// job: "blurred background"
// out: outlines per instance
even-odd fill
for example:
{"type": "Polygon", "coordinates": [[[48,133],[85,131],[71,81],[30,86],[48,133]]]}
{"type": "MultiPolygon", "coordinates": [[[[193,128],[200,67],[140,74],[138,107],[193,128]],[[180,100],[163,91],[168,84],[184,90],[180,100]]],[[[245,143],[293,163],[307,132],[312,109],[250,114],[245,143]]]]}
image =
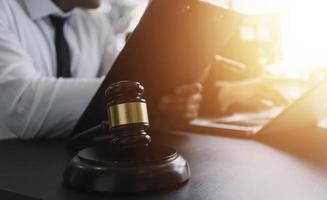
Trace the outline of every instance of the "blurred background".
{"type": "MultiPolygon", "coordinates": [[[[241,39],[249,43],[253,42],[262,43],[261,45],[270,48],[270,56],[265,62],[263,57],[260,62],[275,63],[276,60],[280,59],[286,62],[285,65],[296,67],[296,69],[282,69],[291,76],[297,76],[298,73],[303,70],[307,72],[317,68],[327,66],[327,56],[325,55],[327,51],[327,27],[323,25],[323,20],[327,18],[327,2],[320,0],[207,0],[222,6],[247,14],[249,17],[240,31],[241,39]]],[[[123,38],[125,33],[133,30],[145,10],[148,0],[103,0],[101,11],[107,13],[112,22],[119,38],[123,38]]],[[[119,45],[122,47],[124,43],[120,41],[119,45]]],[[[266,52],[259,53],[263,55],[268,52],[266,52]]]]}
{"type": "MultiPolygon", "coordinates": [[[[242,70],[236,70],[231,68],[227,69],[220,63],[213,63],[213,67],[206,83],[208,91],[207,99],[218,99],[210,97],[210,94],[217,94],[213,90],[217,89],[217,83],[227,81],[230,83],[240,84],[239,81],[260,78],[264,77],[265,81],[269,83],[271,87],[275,87],[285,96],[289,99],[295,100],[309,88],[324,78],[327,73],[327,26],[324,25],[324,20],[327,19],[327,2],[320,0],[204,0],[244,14],[244,19],[237,32],[227,46],[219,54],[223,56],[245,64],[246,68],[242,70]]],[[[104,0],[100,10],[108,15],[115,29],[117,37],[117,47],[121,49],[124,47],[126,34],[133,31],[148,4],[148,0],[104,0]]],[[[212,105],[214,102],[208,102],[207,105],[212,105]]]]}

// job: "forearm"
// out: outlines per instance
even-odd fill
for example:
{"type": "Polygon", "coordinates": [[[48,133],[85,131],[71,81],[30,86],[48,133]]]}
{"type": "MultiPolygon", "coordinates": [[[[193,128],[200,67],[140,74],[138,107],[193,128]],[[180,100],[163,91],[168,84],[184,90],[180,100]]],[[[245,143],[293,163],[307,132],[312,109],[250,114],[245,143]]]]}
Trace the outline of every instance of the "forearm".
{"type": "Polygon", "coordinates": [[[98,79],[58,79],[32,75],[28,75],[23,78],[19,76],[5,83],[0,83],[0,90],[4,96],[1,99],[1,111],[6,125],[10,131],[18,137],[26,139],[37,138],[50,138],[67,136],[70,132],[100,84],[102,80],[98,79]]]}

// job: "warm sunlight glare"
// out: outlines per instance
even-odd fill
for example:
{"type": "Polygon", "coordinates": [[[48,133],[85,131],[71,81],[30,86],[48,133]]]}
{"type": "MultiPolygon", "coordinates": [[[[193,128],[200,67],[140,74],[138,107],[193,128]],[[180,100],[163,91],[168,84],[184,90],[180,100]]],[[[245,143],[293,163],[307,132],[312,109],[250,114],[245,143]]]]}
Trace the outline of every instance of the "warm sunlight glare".
{"type": "Polygon", "coordinates": [[[249,14],[256,14],[277,13],[281,14],[282,18],[282,64],[281,68],[283,73],[291,76],[298,77],[296,73],[302,73],[300,74],[311,72],[318,69],[327,69],[327,26],[326,22],[327,18],[327,1],[321,0],[230,0],[232,3],[233,9],[249,14]]]}
{"type": "Polygon", "coordinates": [[[327,18],[327,1],[319,0],[297,0],[290,3],[289,8],[285,10],[284,17],[284,39],[283,43],[284,47],[284,54],[285,58],[297,63],[303,67],[308,68],[316,67],[327,66],[327,27],[325,21],[327,18]]]}

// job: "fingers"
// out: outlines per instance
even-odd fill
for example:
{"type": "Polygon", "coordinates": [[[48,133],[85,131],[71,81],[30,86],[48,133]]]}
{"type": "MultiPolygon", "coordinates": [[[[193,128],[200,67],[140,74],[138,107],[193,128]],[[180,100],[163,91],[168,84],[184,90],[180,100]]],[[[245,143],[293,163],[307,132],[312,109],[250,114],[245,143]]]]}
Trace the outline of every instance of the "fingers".
{"type": "Polygon", "coordinates": [[[195,104],[199,104],[202,100],[203,98],[201,94],[199,93],[200,94],[196,94],[191,96],[187,98],[187,102],[190,103],[195,104]]]}
{"type": "Polygon", "coordinates": [[[197,117],[198,115],[200,106],[196,105],[188,106],[184,106],[180,105],[180,106],[173,105],[169,106],[165,105],[161,105],[160,108],[162,114],[164,118],[171,122],[176,123],[177,123],[180,121],[189,121],[197,117]]]}
{"type": "Polygon", "coordinates": [[[194,99],[190,100],[189,98],[182,98],[176,99],[176,98],[175,94],[174,96],[168,96],[164,97],[159,105],[159,109],[160,109],[162,113],[164,113],[166,117],[172,117],[176,118],[176,116],[180,116],[182,118],[187,118],[195,116],[196,117],[199,111],[200,107],[200,102],[203,96],[199,95],[192,95],[194,99]]]}
{"type": "Polygon", "coordinates": [[[229,107],[227,112],[233,113],[236,112],[255,112],[259,111],[266,110],[272,107],[272,103],[271,102],[260,99],[253,99],[252,101],[246,102],[238,102],[229,107]]]}
{"type": "Polygon", "coordinates": [[[258,98],[268,100],[272,102],[273,104],[278,105],[287,105],[289,103],[287,99],[278,91],[273,88],[274,87],[268,86],[263,85],[260,89],[261,91],[258,92],[257,95],[258,98]]]}
{"type": "Polygon", "coordinates": [[[192,120],[198,117],[198,112],[190,112],[183,114],[182,117],[183,120],[188,121],[192,120]]]}
{"type": "Polygon", "coordinates": [[[202,100],[201,89],[202,91],[202,85],[197,83],[196,84],[186,85],[181,86],[177,88],[172,95],[166,96],[162,98],[160,103],[159,108],[162,114],[165,118],[174,123],[181,121],[189,121],[197,117],[199,112],[200,107],[200,103],[202,100]]]}
{"type": "Polygon", "coordinates": [[[160,109],[166,111],[164,112],[170,114],[174,113],[178,114],[185,113],[191,113],[198,112],[200,108],[200,105],[198,104],[171,104],[163,103],[161,104],[160,105],[160,109]]]}
{"type": "Polygon", "coordinates": [[[200,94],[193,94],[195,95],[185,96],[181,96],[177,95],[167,96],[163,97],[161,101],[166,104],[184,104],[191,103],[196,104],[201,102],[202,100],[202,95],[200,94]]]}
{"type": "Polygon", "coordinates": [[[199,105],[172,105],[162,104],[160,107],[160,109],[165,118],[173,122],[177,122],[180,120],[191,120],[197,117],[200,107],[199,105]]]}
{"type": "Polygon", "coordinates": [[[194,94],[201,93],[202,89],[202,84],[198,83],[194,83],[194,84],[187,85],[183,85],[176,88],[175,90],[175,94],[180,95],[190,95],[194,94]]]}

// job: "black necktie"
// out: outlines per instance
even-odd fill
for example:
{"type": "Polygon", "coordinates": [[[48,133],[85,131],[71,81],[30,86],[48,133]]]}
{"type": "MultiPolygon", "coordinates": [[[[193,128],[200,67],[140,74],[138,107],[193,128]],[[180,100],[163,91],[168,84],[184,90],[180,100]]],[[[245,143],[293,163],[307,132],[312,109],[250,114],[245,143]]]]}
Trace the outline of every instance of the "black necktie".
{"type": "Polygon", "coordinates": [[[69,47],[64,35],[64,26],[66,19],[66,18],[59,17],[55,16],[50,16],[50,19],[55,29],[55,42],[57,58],[57,77],[71,77],[71,70],[70,68],[71,64],[71,60],[69,47]]]}

